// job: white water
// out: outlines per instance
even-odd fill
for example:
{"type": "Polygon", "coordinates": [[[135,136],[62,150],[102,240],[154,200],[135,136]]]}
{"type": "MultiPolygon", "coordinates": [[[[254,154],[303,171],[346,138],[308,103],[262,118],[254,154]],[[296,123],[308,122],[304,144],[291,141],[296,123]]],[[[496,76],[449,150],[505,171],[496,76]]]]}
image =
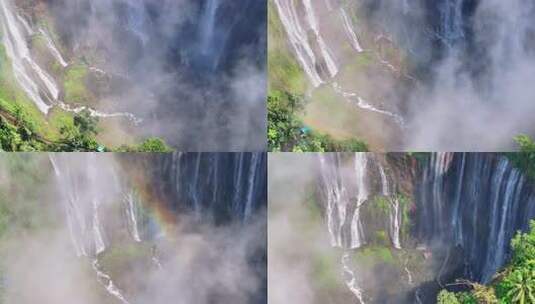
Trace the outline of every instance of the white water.
{"type": "Polygon", "coordinates": [[[252,156],[251,164],[249,167],[249,171],[248,187],[246,201],[243,220],[245,221],[249,219],[254,209],[254,203],[253,198],[256,174],[257,170],[257,166],[260,156],[259,154],[253,152],[252,156]]]}
{"type": "Polygon", "coordinates": [[[141,240],[138,228],[137,219],[137,214],[135,206],[134,196],[135,195],[131,192],[126,195],[125,196],[125,201],[127,206],[126,210],[128,222],[129,222],[130,232],[132,235],[133,239],[137,242],[141,242],[141,240]]]}
{"type": "Polygon", "coordinates": [[[294,1],[280,0],[273,0],[278,10],[279,17],[284,27],[288,37],[288,39],[294,50],[296,57],[303,69],[310,79],[312,85],[316,87],[323,83],[323,81],[316,69],[317,60],[312,48],[308,40],[307,34],[306,30],[301,23],[294,1]]]}
{"type": "Polygon", "coordinates": [[[95,249],[95,255],[97,256],[101,253],[105,251],[106,247],[103,238],[102,234],[99,214],[98,209],[99,205],[98,201],[95,198],[93,201],[93,219],[92,226],[95,249]]]}
{"type": "Polygon", "coordinates": [[[460,210],[461,198],[463,187],[464,175],[466,159],[466,153],[462,154],[460,177],[457,185],[455,202],[454,207],[452,213],[452,226],[454,229],[456,245],[463,245],[463,236],[462,225],[458,222],[461,217],[460,210]]]}
{"type": "Polygon", "coordinates": [[[93,117],[106,118],[110,118],[123,117],[131,121],[135,125],[141,124],[142,120],[133,114],[128,112],[121,112],[107,113],[98,111],[89,107],[83,106],[77,107],[73,107],[63,102],[58,101],[57,106],[64,110],[68,112],[77,113],[77,114],[85,110],[89,111],[90,115],[93,117]]]}
{"type": "Polygon", "coordinates": [[[109,294],[113,296],[120,301],[125,304],[130,304],[125,298],[122,294],[120,290],[116,287],[112,280],[110,276],[101,270],[97,259],[92,260],[92,266],[94,270],[97,275],[98,282],[102,284],[105,288],[109,294]]]}
{"type": "Polygon", "coordinates": [[[381,178],[382,190],[382,195],[386,197],[390,195],[390,191],[387,177],[384,169],[381,163],[379,161],[377,162],[379,169],[381,178]]]}
{"type": "Polygon", "coordinates": [[[348,253],[344,253],[342,257],[342,264],[346,284],[348,287],[358,300],[360,304],[365,304],[362,290],[360,288],[358,285],[357,280],[355,276],[355,274],[351,269],[349,265],[348,260],[350,259],[350,255],[348,253]]]}
{"type": "Polygon", "coordinates": [[[370,111],[391,117],[393,118],[396,123],[402,127],[405,125],[403,117],[399,115],[385,110],[379,109],[373,106],[355,93],[349,92],[345,92],[342,88],[338,83],[334,82],[333,87],[336,92],[341,95],[349,102],[355,105],[361,109],[370,111]]]}
{"type": "Polygon", "coordinates": [[[401,218],[399,200],[396,198],[394,198],[391,204],[392,204],[390,212],[391,237],[394,248],[399,249],[401,249],[400,232],[400,216],[401,218]]]}
{"type": "Polygon", "coordinates": [[[360,208],[365,202],[369,196],[369,192],[367,187],[366,178],[366,171],[368,159],[366,153],[355,153],[354,162],[354,166],[357,185],[357,198],[356,209],[355,209],[351,224],[351,249],[358,248],[364,244],[365,242],[363,234],[362,224],[360,218],[360,208]]]}
{"type": "Polygon", "coordinates": [[[405,273],[406,271],[407,276],[407,280],[409,284],[409,285],[413,285],[414,284],[412,274],[408,267],[406,265],[404,268],[405,273]]]}
{"type": "MultiPolygon", "coordinates": [[[[48,113],[50,106],[41,96],[41,92],[47,95],[47,100],[51,103],[57,100],[59,95],[59,90],[52,77],[39,67],[39,65],[32,59],[25,35],[21,31],[21,23],[16,21],[23,19],[14,10],[14,8],[8,0],[2,0],[0,3],[0,18],[2,33],[2,41],[5,47],[7,56],[11,61],[15,78],[20,87],[43,113],[48,113]],[[45,89],[45,92],[40,91],[45,89]]],[[[26,27],[23,22],[22,27],[26,27]]]]}
{"type": "Polygon", "coordinates": [[[518,186],[523,183],[523,178],[519,171],[515,169],[511,171],[510,176],[505,175],[509,168],[509,163],[506,158],[502,158],[498,164],[497,171],[493,177],[492,184],[496,187],[491,193],[491,199],[490,210],[491,210],[489,226],[490,232],[488,240],[488,248],[493,250],[488,251],[486,263],[483,275],[483,281],[488,282],[499,267],[504,259],[506,238],[505,232],[507,227],[507,217],[511,208],[513,208],[514,203],[513,199],[519,197],[515,192],[522,188],[518,186]]]}
{"type": "MultiPolygon", "coordinates": [[[[98,263],[98,255],[106,250],[106,245],[104,241],[102,224],[99,212],[100,202],[102,198],[101,190],[98,184],[100,181],[102,172],[98,171],[96,163],[96,157],[94,153],[89,154],[86,159],[85,170],[88,179],[83,181],[83,185],[79,184],[78,180],[80,177],[75,169],[72,168],[73,163],[68,162],[68,159],[62,159],[67,163],[59,164],[55,154],[49,153],[49,158],[52,165],[63,196],[62,201],[66,214],[67,223],[74,249],[79,257],[83,256],[87,257],[93,268],[97,277],[98,282],[102,284],[110,295],[119,300],[125,304],[129,304],[121,292],[114,284],[110,276],[103,271],[98,263]],[[90,248],[92,244],[94,251],[89,255],[86,246],[90,248]],[[88,224],[86,217],[91,219],[88,224]]],[[[107,183],[113,183],[110,179],[107,183]]]]}
{"type": "Polygon", "coordinates": [[[241,185],[242,175],[242,169],[244,161],[244,156],[240,155],[238,159],[239,159],[235,164],[234,168],[234,172],[238,172],[233,176],[235,176],[235,180],[234,182],[235,188],[233,192],[233,211],[237,213],[239,209],[241,197],[241,187],[238,186],[241,185]]]}
{"type": "MultiPolygon", "coordinates": [[[[17,13],[13,5],[7,0],[0,1],[0,27],[2,31],[2,42],[5,47],[7,56],[11,61],[14,75],[16,81],[20,87],[41,112],[47,114],[51,107],[55,105],[69,112],[78,113],[85,109],[89,110],[92,116],[104,118],[121,117],[125,117],[135,124],[139,124],[141,120],[131,113],[124,112],[112,113],[104,113],[84,106],[75,108],[70,106],[59,100],[59,89],[54,79],[34,61],[31,55],[26,36],[35,34],[31,27],[24,18],[17,13]]],[[[58,61],[64,67],[68,65],[46,31],[39,29],[51,53],[58,61]]]]}
{"type": "Polygon", "coordinates": [[[27,35],[33,35],[35,33],[29,24],[26,19],[24,19],[21,15],[17,15],[17,18],[24,27],[25,30],[27,35]]]}
{"type": "Polygon", "coordinates": [[[351,21],[348,16],[344,8],[342,6],[340,9],[341,16],[343,21],[343,25],[347,36],[353,48],[358,52],[363,52],[363,50],[359,42],[356,34],[353,28],[351,21]]]}
{"type": "Polygon", "coordinates": [[[201,33],[201,52],[206,55],[213,51],[212,48],[213,47],[212,42],[214,38],[216,23],[216,15],[220,4],[220,0],[208,0],[206,9],[205,7],[204,13],[201,17],[201,27],[200,25],[201,33]]]}
{"type": "Polygon", "coordinates": [[[63,67],[67,67],[68,63],[66,62],[61,54],[55,45],[49,34],[44,30],[40,27],[39,31],[45,40],[48,47],[51,53],[54,57],[63,67]]]}
{"type": "MultiPolygon", "coordinates": [[[[342,247],[341,233],[340,232],[341,226],[337,225],[337,223],[334,217],[334,209],[336,205],[340,209],[339,203],[342,202],[342,198],[345,197],[345,189],[342,185],[337,182],[338,180],[333,174],[332,176],[333,170],[327,166],[329,166],[326,160],[324,155],[320,153],[320,162],[322,170],[321,171],[325,187],[328,191],[327,196],[327,205],[326,209],[327,225],[331,242],[331,246],[336,247],[342,247]]],[[[345,218],[345,212],[344,214],[344,220],[345,218]]]]}
{"type": "Polygon", "coordinates": [[[312,0],[302,0],[303,4],[305,8],[305,17],[311,30],[315,33],[316,39],[323,59],[327,67],[328,72],[330,77],[334,77],[338,72],[338,68],[334,59],[332,55],[332,51],[328,47],[325,42],[321,34],[318,21],[317,20],[314,9],[312,5],[312,0]]]}
{"type": "Polygon", "coordinates": [[[201,212],[201,202],[199,201],[197,193],[198,193],[199,174],[200,172],[201,155],[200,152],[197,156],[195,170],[194,174],[193,179],[194,182],[192,183],[193,187],[192,192],[193,190],[194,211],[197,218],[200,218],[201,212]]]}

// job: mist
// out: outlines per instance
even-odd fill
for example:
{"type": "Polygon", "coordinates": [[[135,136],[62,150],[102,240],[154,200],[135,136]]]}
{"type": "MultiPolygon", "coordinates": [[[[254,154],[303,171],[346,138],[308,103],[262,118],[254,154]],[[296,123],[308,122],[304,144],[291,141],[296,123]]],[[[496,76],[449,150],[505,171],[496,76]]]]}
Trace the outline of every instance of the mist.
{"type": "Polygon", "coordinates": [[[409,51],[409,59],[418,70],[419,84],[405,100],[398,100],[398,104],[408,104],[407,122],[402,150],[447,151],[503,151],[515,148],[514,137],[521,134],[535,135],[535,130],[530,118],[535,112],[534,102],[535,90],[528,84],[535,75],[535,65],[533,33],[535,29],[532,20],[535,5],[522,1],[441,1],[431,4],[424,1],[406,1],[406,7],[383,1],[373,8],[374,18],[394,33],[397,42],[409,51]],[[416,25],[416,30],[408,30],[416,25]]]}
{"type": "MultiPolygon", "coordinates": [[[[0,246],[2,287],[0,297],[8,302],[29,303],[135,304],[140,303],[265,303],[266,249],[266,213],[261,204],[245,221],[230,219],[223,221],[213,219],[216,210],[204,209],[200,213],[188,212],[169,196],[163,197],[156,191],[148,191],[139,180],[149,180],[149,184],[158,189],[167,179],[164,175],[157,181],[149,174],[134,176],[135,172],[156,169],[159,157],[141,154],[125,156],[68,153],[64,154],[32,155],[5,157],[0,160],[3,175],[0,181],[0,217],[8,222],[0,230],[0,246]],[[27,186],[35,177],[44,181],[26,194],[17,196],[15,188],[27,186]],[[126,165],[125,159],[135,160],[136,166],[126,165]],[[10,206],[6,199],[16,202],[21,206],[10,206]]],[[[205,191],[213,191],[206,186],[202,186],[205,191]]]]}
{"type": "Polygon", "coordinates": [[[454,0],[425,1],[421,0],[388,1],[361,0],[350,2],[338,1],[294,2],[290,5],[281,1],[273,1],[280,23],[285,29],[288,49],[294,56],[308,80],[307,97],[310,103],[305,110],[304,123],[340,139],[355,138],[365,141],[373,151],[509,151],[517,148],[514,137],[522,134],[535,135],[535,130],[530,118],[535,112],[535,91],[529,84],[535,75],[535,29],[532,21],[535,10],[534,4],[518,0],[506,3],[502,1],[454,0]],[[329,108],[320,100],[326,94],[338,102],[329,108]],[[332,111],[337,114],[336,119],[322,112],[332,111]]]}
{"type": "Polygon", "coordinates": [[[39,18],[46,18],[53,24],[68,61],[88,64],[93,79],[91,90],[97,98],[96,110],[108,113],[124,112],[133,113],[138,123],[126,122],[115,123],[111,126],[135,137],[161,136],[176,149],[182,151],[259,151],[265,149],[266,117],[265,103],[266,77],[266,9],[265,0],[246,0],[239,4],[226,0],[163,0],[49,0],[16,2],[33,23],[40,22],[39,18]]]}

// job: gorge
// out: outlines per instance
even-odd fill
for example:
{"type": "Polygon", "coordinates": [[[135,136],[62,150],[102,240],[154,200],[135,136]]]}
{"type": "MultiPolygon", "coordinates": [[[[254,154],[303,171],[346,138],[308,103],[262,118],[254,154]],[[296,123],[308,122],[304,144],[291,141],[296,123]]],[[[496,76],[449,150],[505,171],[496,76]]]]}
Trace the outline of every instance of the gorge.
{"type": "Polygon", "coordinates": [[[261,153],[184,153],[153,155],[120,155],[70,154],[2,157],[1,216],[9,224],[0,230],[2,250],[0,301],[30,303],[37,301],[60,303],[117,303],[130,304],[151,302],[162,303],[182,299],[187,302],[206,303],[265,303],[266,299],[266,228],[265,224],[266,192],[266,155],[261,153]],[[43,185],[17,198],[12,192],[12,188],[34,178],[43,178],[43,171],[47,173],[43,185]],[[8,203],[10,199],[20,200],[21,210],[8,203]],[[47,170],[32,173],[32,166],[38,166],[47,170]],[[24,292],[33,283],[36,287],[33,293],[24,292]],[[33,192],[40,200],[27,199],[33,192]],[[42,224],[28,225],[25,221],[36,221],[42,224]],[[204,287],[191,289],[192,284],[204,287]]]}

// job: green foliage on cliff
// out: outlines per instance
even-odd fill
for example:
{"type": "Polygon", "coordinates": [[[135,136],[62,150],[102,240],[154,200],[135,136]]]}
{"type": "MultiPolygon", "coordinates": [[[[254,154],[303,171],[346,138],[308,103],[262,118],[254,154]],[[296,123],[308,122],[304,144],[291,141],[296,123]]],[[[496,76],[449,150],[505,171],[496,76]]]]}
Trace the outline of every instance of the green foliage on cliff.
{"type": "Polygon", "coordinates": [[[328,135],[322,134],[308,128],[298,117],[304,110],[305,105],[304,96],[308,86],[306,76],[292,53],[291,47],[288,43],[286,33],[277,15],[277,11],[273,3],[269,1],[268,14],[268,49],[269,90],[268,99],[268,146],[270,151],[306,152],[311,151],[321,152],[330,151],[347,151],[364,152],[368,150],[366,144],[356,139],[342,140],[336,140],[328,135]]]}
{"type": "Polygon", "coordinates": [[[288,45],[286,33],[280,20],[277,15],[277,11],[272,2],[268,2],[268,59],[269,81],[269,90],[275,89],[283,90],[297,94],[304,94],[306,87],[306,81],[305,76],[293,55],[289,45],[288,45]]]}
{"type": "Polygon", "coordinates": [[[171,152],[174,150],[168,146],[163,139],[156,137],[152,137],[146,139],[138,145],[134,145],[130,146],[124,145],[113,151],[115,152],[139,152],[164,153],[171,152]]]}
{"type": "Polygon", "coordinates": [[[437,300],[437,304],[461,304],[461,303],[455,294],[455,293],[447,291],[448,290],[442,290],[438,295],[437,300]]]}
{"type": "Polygon", "coordinates": [[[492,304],[496,303],[503,304],[535,304],[535,219],[530,224],[530,231],[526,233],[518,232],[511,242],[513,255],[511,261],[507,267],[496,275],[494,282],[489,286],[473,283],[468,284],[472,289],[468,296],[461,294],[455,294],[444,290],[440,292],[437,302],[442,304],[451,303],[474,304],[472,303],[485,304],[492,304]],[[445,299],[452,300],[452,294],[459,302],[439,302],[445,299]]]}
{"type": "Polygon", "coordinates": [[[514,138],[519,147],[520,151],[515,153],[506,153],[507,158],[508,157],[515,167],[523,171],[530,179],[535,180],[535,143],[529,136],[525,135],[520,135],[514,138]]]}
{"type": "Polygon", "coordinates": [[[297,95],[282,91],[272,90],[268,96],[268,146],[270,151],[288,151],[299,152],[314,151],[318,152],[333,151],[344,151],[365,152],[368,150],[366,144],[360,141],[354,139],[342,141],[335,140],[328,135],[320,134],[306,127],[301,120],[297,118],[297,113],[303,109],[304,105],[304,101],[302,96],[297,95]]]}

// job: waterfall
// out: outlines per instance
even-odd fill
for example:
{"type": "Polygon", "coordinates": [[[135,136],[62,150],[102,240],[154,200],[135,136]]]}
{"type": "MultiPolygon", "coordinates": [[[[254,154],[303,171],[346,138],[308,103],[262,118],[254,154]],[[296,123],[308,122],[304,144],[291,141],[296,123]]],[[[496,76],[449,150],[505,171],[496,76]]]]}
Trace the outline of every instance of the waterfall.
{"type": "MultiPolygon", "coordinates": [[[[332,247],[342,247],[341,230],[341,226],[337,226],[337,218],[335,218],[335,209],[338,210],[341,202],[345,201],[345,187],[339,182],[339,178],[336,172],[335,168],[331,168],[331,164],[324,154],[320,154],[321,173],[325,191],[326,193],[326,210],[325,212],[327,220],[327,225],[332,247]]],[[[345,214],[343,214],[343,218],[345,219],[345,214]]]]}
{"type": "Polygon", "coordinates": [[[385,197],[388,197],[390,195],[390,191],[388,181],[383,165],[379,162],[377,162],[379,169],[381,179],[382,193],[385,197]]]}
{"type": "Polygon", "coordinates": [[[83,160],[83,165],[75,155],[63,154],[57,156],[50,152],[49,159],[53,168],[62,197],[62,204],[65,211],[67,225],[76,254],[80,257],[85,256],[90,262],[99,282],[106,290],[112,296],[125,304],[129,304],[121,292],[115,285],[111,277],[102,270],[98,262],[98,255],[106,250],[106,245],[103,234],[105,230],[103,226],[100,213],[101,203],[105,195],[110,193],[102,193],[100,182],[112,187],[111,193],[119,194],[123,189],[113,181],[115,174],[111,165],[104,169],[98,165],[95,153],[87,153],[83,160]]]}
{"type": "Polygon", "coordinates": [[[40,27],[39,31],[44,39],[51,53],[57,61],[61,66],[66,67],[68,66],[68,63],[66,62],[61,54],[55,45],[49,34],[44,30],[40,27]]]}
{"type": "Polygon", "coordinates": [[[276,6],[278,10],[279,17],[284,27],[297,58],[303,69],[310,79],[313,86],[316,87],[324,83],[324,79],[320,76],[319,65],[324,63],[326,70],[328,77],[334,77],[338,72],[338,68],[331,51],[323,39],[311,0],[299,0],[304,8],[304,18],[301,17],[298,11],[296,1],[274,0],[276,6]],[[308,35],[309,32],[313,33],[314,39],[318,49],[316,53],[308,35]]]}
{"type": "Polygon", "coordinates": [[[485,283],[489,282],[496,271],[506,263],[510,253],[510,240],[518,230],[527,229],[529,219],[535,218],[534,208],[535,200],[532,187],[518,169],[513,168],[508,159],[502,155],[479,153],[439,153],[431,156],[423,171],[422,180],[417,189],[418,211],[418,229],[421,237],[429,241],[438,240],[462,247],[469,267],[468,271],[469,279],[485,283]]]}
{"type": "Polygon", "coordinates": [[[390,194],[391,195],[387,176],[384,169],[383,165],[378,161],[377,162],[381,179],[382,195],[390,200],[391,206],[389,210],[389,229],[390,237],[392,241],[392,245],[397,249],[401,249],[400,232],[401,234],[400,227],[401,217],[399,197],[390,198],[390,194]]]}
{"type": "Polygon", "coordinates": [[[296,56],[304,71],[310,79],[312,85],[316,87],[323,83],[323,81],[316,69],[316,56],[308,40],[307,33],[300,21],[295,4],[295,1],[273,0],[278,10],[279,17],[284,27],[288,37],[288,39],[294,50],[296,56]]]}
{"type": "Polygon", "coordinates": [[[102,234],[102,228],[100,223],[100,219],[98,210],[99,204],[97,200],[93,200],[93,220],[92,224],[94,237],[95,247],[95,255],[97,256],[105,250],[106,248],[102,234]]]}
{"type": "Polygon", "coordinates": [[[358,248],[364,244],[365,240],[363,231],[362,224],[360,217],[360,209],[367,199],[369,194],[366,182],[367,166],[368,159],[366,153],[355,153],[355,174],[356,178],[357,186],[356,204],[354,214],[351,223],[351,248],[358,248]]]}
{"type": "Polygon", "coordinates": [[[399,126],[403,127],[405,124],[403,117],[398,114],[393,113],[382,109],[379,109],[370,104],[357,94],[352,92],[348,92],[344,91],[342,87],[336,82],[334,82],[333,85],[334,90],[352,104],[356,105],[358,108],[369,111],[388,116],[394,119],[394,120],[399,126]]]}
{"type": "Polygon", "coordinates": [[[321,175],[322,187],[326,201],[325,212],[332,247],[350,248],[353,249],[360,247],[366,243],[362,225],[362,220],[360,214],[361,208],[368,198],[370,193],[369,193],[367,177],[368,153],[355,153],[352,157],[352,161],[353,165],[350,176],[343,176],[340,171],[341,162],[340,155],[334,153],[331,155],[320,155],[321,175]]]}
{"type": "Polygon", "coordinates": [[[201,39],[201,51],[205,56],[214,50],[212,50],[213,46],[212,42],[214,38],[215,32],[217,11],[220,4],[220,0],[207,0],[207,6],[204,10],[200,23],[201,39]]]}
{"type": "Polygon", "coordinates": [[[446,0],[441,3],[439,8],[440,12],[440,25],[439,34],[441,38],[448,46],[452,46],[456,42],[464,37],[463,21],[463,17],[462,10],[464,0],[446,0]]]}
{"type": "Polygon", "coordinates": [[[134,199],[134,194],[131,192],[124,196],[125,197],[127,221],[129,222],[129,226],[130,228],[129,230],[133,238],[136,242],[141,242],[140,232],[139,234],[137,219],[138,217],[134,199]]]}
{"type": "Polygon", "coordinates": [[[359,42],[356,34],[353,29],[352,23],[343,7],[340,8],[341,17],[342,15],[343,24],[346,34],[353,48],[358,52],[363,52],[363,50],[359,42]]]}
{"type": "MultiPolygon", "coordinates": [[[[475,153],[431,153],[427,159],[421,161],[415,175],[402,182],[414,183],[414,208],[410,219],[414,224],[406,237],[421,244],[430,251],[448,249],[448,254],[438,272],[438,278],[444,276],[446,267],[464,267],[464,278],[481,283],[489,283],[493,276],[510,258],[510,241],[518,230],[527,230],[529,221],[535,218],[535,188],[518,169],[514,168],[508,158],[501,154],[475,153]],[[450,265],[456,260],[450,257],[453,247],[458,247],[463,255],[462,264],[450,265]]],[[[390,170],[415,170],[403,164],[388,167],[376,156],[364,153],[332,153],[319,155],[318,179],[323,209],[331,246],[347,250],[360,248],[366,243],[366,239],[372,240],[377,224],[375,219],[362,216],[363,205],[370,197],[380,196],[389,200],[389,213],[382,218],[390,236],[392,248],[401,249],[401,229],[403,221],[403,203],[396,192],[399,185],[393,176],[407,176],[407,174],[390,175],[390,170]]],[[[345,251],[342,261],[346,285],[357,298],[361,297],[363,290],[358,285],[355,269],[351,269],[348,262],[351,256],[350,251],[345,251]]],[[[418,284],[418,280],[412,274],[407,261],[400,269],[411,285],[418,284]]],[[[416,291],[416,301],[423,301],[423,295],[416,291]]],[[[387,158],[386,164],[399,160],[387,158]]],[[[409,248],[410,242],[402,247],[409,248]]]]}
{"type": "Polygon", "coordinates": [[[234,220],[247,223],[265,203],[262,184],[266,182],[265,162],[267,156],[263,153],[185,153],[181,154],[173,153],[164,155],[160,160],[155,173],[157,178],[162,178],[166,181],[162,191],[172,204],[171,208],[179,208],[193,213],[197,219],[211,217],[217,221],[234,220]]]}
{"type": "Polygon", "coordinates": [[[355,296],[358,300],[360,304],[365,304],[364,299],[363,293],[360,287],[358,286],[357,279],[354,272],[350,267],[348,261],[350,258],[350,256],[347,252],[343,254],[341,261],[346,284],[350,290],[355,296]]]}
{"type": "Polygon", "coordinates": [[[334,77],[338,72],[338,68],[332,55],[332,51],[328,48],[321,34],[318,21],[316,17],[316,14],[312,5],[312,0],[302,0],[305,10],[305,19],[307,20],[309,28],[312,30],[315,35],[316,41],[319,47],[319,50],[325,63],[330,77],[334,77]]]}
{"type": "Polygon", "coordinates": [[[120,301],[124,304],[130,304],[125,298],[121,292],[115,285],[113,281],[109,275],[102,271],[99,264],[97,259],[94,259],[91,264],[94,270],[97,275],[97,278],[98,282],[104,286],[108,293],[120,301]]]}
{"type": "Polygon", "coordinates": [[[401,249],[400,232],[400,219],[401,217],[399,199],[395,197],[392,201],[390,211],[390,232],[392,241],[394,248],[399,249],[401,249]]]}
{"type": "MultiPolygon", "coordinates": [[[[49,104],[57,101],[59,94],[59,90],[53,78],[44,71],[32,58],[27,44],[27,40],[21,29],[21,25],[17,20],[23,19],[15,12],[12,4],[7,0],[0,1],[0,18],[2,33],[2,41],[5,47],[7,56],[11,61],[15,78],[19,86],[43,113],[47,113],[50,108],[49,104]],[[43,99],[42,94],[46,95],[47,102],[43,99]]],[[[24,22],[22,27],[25,28],[24,22]]]]}
{"type": "Polygon", "coordinates": [[[249,219],[254,209],[254,203],[255,205],[254,196],[256,174],[259,170],[258,171],[258,167],[260,156],[257,154],[253,154],[250,167],[249,166],[248,178],[247,182],[248,182],[246,199],[243,218],[245,220],[249,219]]]}

